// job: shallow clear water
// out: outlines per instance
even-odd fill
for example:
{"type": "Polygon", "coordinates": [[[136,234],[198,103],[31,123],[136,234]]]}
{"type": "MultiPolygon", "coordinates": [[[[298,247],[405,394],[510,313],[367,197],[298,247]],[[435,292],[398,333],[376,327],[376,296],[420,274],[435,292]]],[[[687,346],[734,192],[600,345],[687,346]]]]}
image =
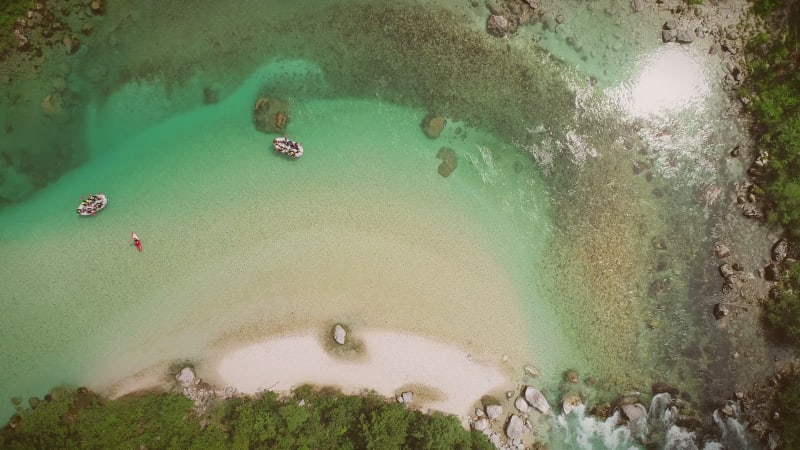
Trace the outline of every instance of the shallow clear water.
{"type": "MultiPolygon", "coordinates": [[[[523,364],[533,364],[545,374],[537,382],[555,401],[563,370],[575,368],[592,381],[592,400],[606,400],[627,390],[647,391],[655,380],[678,385],[704,407],[703,373],[718,357],[714,333],[697,315],[697,299],[709,294],[696,286],[711,272],[708,188],[725,184],[722,156],[742,135],[720,115],[725,102],[709,60],[691,47],[661,46],[653,39],[618,42],[646,35],[658,18],[633,15],[611,3],[618,15],[607,14],[601,5],[563,4],[567,23],[557,33],[535,25],[510,42],[489,37],[481,30],[486,11],[461,2],[435,4],[245,1],[233,6],[204,1],[190,9],[137,1],[110,9],[78,56],[43,64],[42,75],[9,87],[2,115],[14,128],[6,144],[1,194],[11,205],[0,211],[3,367],[0,398],[39,396],[58,383],[106,385],[160,361],[200,357],[217,344],[340,320],[446,337],[489,360],[508,354],[519,378],[523,364]],[[252,105],[262,89],[291,102],[290,134],[303,142],[307,154],[293,162],[272,154],[270,138],[252,126],[252,105]],[[71,119],[60,125],[40,116],[41,88],[52,77],[64,77],[72,94],[71,119]],[[79,218],[72,212],[82,194],[99,191],[109,194],[109,207],[94,218],[79,218]],[[448,179],[438,175],[436,153],[444,145],[457,151],[458,168],[448,179]],[[427,139],[418,125],[430,113],[445,115],[449,123],[438,140],[427,139]],[[128,240],[131,230],[140,234],[146,250],[139,255],[128,240]],[[204,106],[203,89],[212,87],[221,101],[204,106]],[[618,27],[614,33],[600,33],[582,22],[618,27]],[[635,163],[648,165],[640,174],[631,168],[635,163]]],[[[621,447],[636,445],[609,430],[621,447]]]]}

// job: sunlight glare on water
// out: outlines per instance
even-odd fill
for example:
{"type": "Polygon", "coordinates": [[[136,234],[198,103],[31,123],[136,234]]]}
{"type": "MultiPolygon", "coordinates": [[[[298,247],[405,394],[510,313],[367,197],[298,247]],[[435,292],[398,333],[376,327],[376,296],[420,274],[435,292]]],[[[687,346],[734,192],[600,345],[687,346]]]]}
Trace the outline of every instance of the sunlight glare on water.
{"type": "Polygon", "coordinates": [[[675,45],[665,45],[645,58],[640,70],[633,80],[626,103],[627,112],[634,117],[645,117],[653,115],[661,115],[691,106],[703,102],[712,89],[705,65],[695,50],[675,45]]]}

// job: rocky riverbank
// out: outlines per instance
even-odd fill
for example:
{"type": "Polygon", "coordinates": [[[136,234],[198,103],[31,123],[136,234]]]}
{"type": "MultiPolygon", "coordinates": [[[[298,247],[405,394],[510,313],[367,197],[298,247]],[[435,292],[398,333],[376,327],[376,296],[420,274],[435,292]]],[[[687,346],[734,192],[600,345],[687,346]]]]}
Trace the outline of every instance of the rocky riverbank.
{"type": "MultiPolygon", "coordinates": [[[[724,176],[731,184],[705,186],[701,198],[713,212],[711,231],[716,241],[713,250],[720,279],[708,279],[704,282],[717,285],[717,293],[710,295],[697,310],[697,321],[722,333],[722,347],[730,349],[728,354],[713,364],[708,376],[714,404],[722,405],[727,401],[739,402],[742,411],[739,417],[761,441],[774,448],[780,440],[770,427],[780,380],[796,372],[798,360],[789,349],[781,348],[768,338],[763,323],[764,307],[787,259],[787,244],[779,229],[770,229],[761,222],[764,216],[762,200],[754,187],[767,162],[768,154],[756,153],[753,141],[745,140],[730,149],[722,158],[724,176]],[[721,379],[727,379],[721,386],[735,387],[729,391],[719,391],[714,387],[721,379]]],[[[744,88],[747,79],[745,47],[749,39],[769,26],[768,22],[752,13],[750,4],[743,1],[724,2],[714,1],[692,6],[677,0],[633,0],[628,4],[607,5],[602,13],[610,17],[622,14],[627,7],[637,15],[661,18],[661,27],[652,29],[651,36],[659,36],[664,45],[687,45],[700,48],[718,61],[718,82],[730,93],[725,112],[729,121],[744,130],[750,129],[750,120],[744,107],[750,102],[750,96],[744,88]]],[[[518,34],[525,26],[541,23],[544,29],[557,33],[572,19],[564,14],[561,2],[509,0],[489,4],[486,32],[500,39],[518,34]]],[[[585,51],[572,36],[565,36],[566,42],[580,52],[585,51]]],[[[597,2],[587,2],[586,9],[596,9],[597,2]]],[[[636,173],[645,169],[634,167],[636,173]]]]}

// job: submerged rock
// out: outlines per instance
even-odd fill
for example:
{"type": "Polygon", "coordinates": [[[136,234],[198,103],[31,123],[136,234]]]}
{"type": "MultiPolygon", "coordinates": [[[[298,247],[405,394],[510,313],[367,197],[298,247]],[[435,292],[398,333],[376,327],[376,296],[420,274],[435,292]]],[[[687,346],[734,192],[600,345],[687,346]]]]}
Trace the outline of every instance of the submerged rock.
{"type": "Polygon", "coordinates": [[[727,279],[731,279],[730,278],[735,276],[735,271],[731,265],[727,263],[725,263],[719,266],[719,272],[721,276],[727,279]]]}
{"type": "Polygon", "coordinates": [[[75,36],[71,35],[66,35],[61,39],[65,49],[65,52],[69,55],[73,55],[79,50],[81,45],[79,40],[75,36]]]}
{"type": "Polygon", "coordinates": [[[105,4],[105,0],[93,0],[90,5],[90,6],[92,13],[97,14],[103,14],[105,11],[106,6],[105,4]]]}
{"type": "Polygon", "coordinates": [[[508,33],[509,29],[509,22],[507,18],[501,15],[491,15],[487,21],[487,32],[492,35],[498,37],[503,37],[508,33]]]}
{"type": "Polygon", "coordinates": [[[213,104],[219,102],[219,95],[217,90],[210,87],[204,87],[203,92],[203,103],[207,105],[213,104]]]}
{"type": "Polygon", "coordinates": [[[565,380],[571,383],[577,383],[581,380],[579,380],[579,375],[577,371],[573,369],[571,369],[566,371],[565,376],[565,380]]]}
{"type": "Polygon", "coordinates": [[[728,308],[724,304],[718,303],[714,305],[713,312],[715,319],[719,320],[725,317],[729,314],[729,312],[728,308]]]}
{"type": "Polygon", "coordinates": [[[581,405],[582,401],[578,395],[570,394],[563,397],[562,402],[562,410],[565,415],[569,415],[576,407],[581,405]]]}
{"type": "Polygon", "coordinates": [[[725,245],[720,243],[717,243],[714,248],[714,252],[716,257],[721,258],[725,258],[729,256],[730,256],[731,252],[729,248],[725,245]]]}
{"type": "Polygon", "coordinates": [[[422,125],[422,129],[426,136],[431,139],[435,139],[438,138],[447,123],[446,118],[439,116],[427,116],[423,121],[422,125]]]}
{"type": "Polygon", "coordinates": [[[436,157],[442,160],[442,161],[438,167],[438,173],[443,177],[448,177],[456,169],[457,165],[457,159],[456,155],[455,150],[447,147],[441,147],[437,153],[436,157]]]}
{"type": "Polygon", "coordinates": [[[44,98],[41,103],[41,108],[44,115],[58,123],[64,123],[69,122],[71,118],[71,114],[67,106],[63,94],[59,92],[54,92],[44,98]]]}
{"type": "Polygon", "coordinates": [[[289,120],[289,106],[287,102],[278,99],[261,96],[256,100],[254,107],[254,120],[256,128],[260,131],[268,134],[281,133],[285,130],[289,120]]]}
{"type": "Polygon", "coordinates": [[[541,376],[541,371],[537,368],[531,365],[525,365],[523,370],[525,374],[535,378],[537,378],[541,376]]]}

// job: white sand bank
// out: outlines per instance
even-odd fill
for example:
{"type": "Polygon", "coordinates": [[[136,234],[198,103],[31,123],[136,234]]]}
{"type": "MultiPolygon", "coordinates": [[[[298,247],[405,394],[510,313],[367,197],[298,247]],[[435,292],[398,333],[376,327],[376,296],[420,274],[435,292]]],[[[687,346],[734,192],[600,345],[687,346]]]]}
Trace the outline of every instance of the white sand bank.
{"type": "Polygon", "coordinates": [[[327,352],[313,333],[309,332],[276,338],[243,347],[223,355],[217,365],[216,374],[206,374],[208,378],[219,385],[232,386],[244,393],[254,393],[262,390],[285,391],[305,383],[337,386],[347,393],[354,393],[366,388],[387,396],[393,396],[407,389],[415,393],[414,405],[426,409],[432,409],[463,416],[469,413],[482,395],[515,388],[513,382],[498,368],[473,361],[468,352],[456,347],[419,336],[390,331],[359,331],[357,338],[364,342],[366,352],[362,358],[346,359],[327,352]]]}

